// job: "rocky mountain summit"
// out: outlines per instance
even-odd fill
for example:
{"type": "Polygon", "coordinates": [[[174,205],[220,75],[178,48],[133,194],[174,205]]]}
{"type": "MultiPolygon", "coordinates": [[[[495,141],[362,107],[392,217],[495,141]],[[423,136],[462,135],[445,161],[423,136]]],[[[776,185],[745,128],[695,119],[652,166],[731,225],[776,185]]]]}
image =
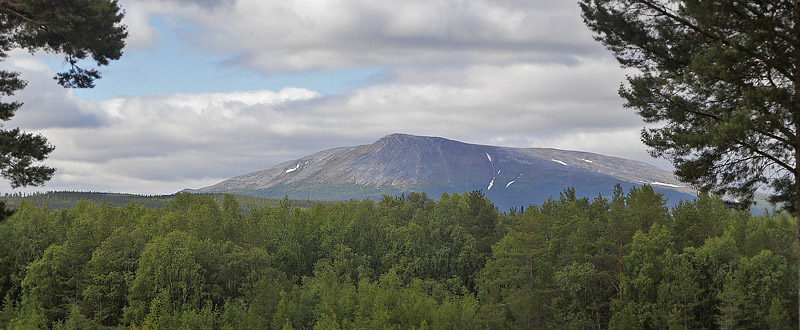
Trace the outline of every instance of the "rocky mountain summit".
{"type": "Polygon", "coordinates": [[[470,144],[436,137],[390,134],[369,145],[334,148],[282,163],[271,168],[235,177],[211,186],[195,190],[200,193],[209,192],[237,193],[270,198],[280,198],[286,195],[294,199],[337,200],[346,199],[379,199],[384,195],[397,195],[407,192],[425,192],[429,197],[437,198],[443,193],[461,193],[480,189],[503,210],[509,207],[538,204],[550,197],[557,197],[566,187],[573,187],[579,196],[596,197],[599,193],[609,198],[615,184],[620,184],[626,189],[643,184],[649,184],[676,203],[680,199],[693,198],[694,192],[676,179],[672,173],[642,162],[591,153],[544,148],[513,148],[470,144]]]}

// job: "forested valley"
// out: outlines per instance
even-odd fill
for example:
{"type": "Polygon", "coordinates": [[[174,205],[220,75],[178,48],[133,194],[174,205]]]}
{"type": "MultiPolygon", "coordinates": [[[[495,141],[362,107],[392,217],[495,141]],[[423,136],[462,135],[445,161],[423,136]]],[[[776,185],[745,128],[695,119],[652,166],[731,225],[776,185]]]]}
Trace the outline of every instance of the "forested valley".
{"type": "Polygon", "coordinates": [[[315,204],[306,208],[294,207],[287,198],[275,206],[256,207],[244,212],[235,198],[227,194],[219,202],[206,195],[178,194],[158,209],[130,203],[124,208],[82,201],[70,209],[52,210],[22,201],[11,216],[0,223],[0,329],[561,329],[792,329],[797,323],[797,285],[795,220],[786,213],[759,215],[728,209],[720,199],[703,195],[669,209],[664,198],[645,186],[593,199],[577,198],[571,188],[541,205],[501,212],[479,191],[441,196],[437,201],[416,193],[384,199],[315,204]]]}

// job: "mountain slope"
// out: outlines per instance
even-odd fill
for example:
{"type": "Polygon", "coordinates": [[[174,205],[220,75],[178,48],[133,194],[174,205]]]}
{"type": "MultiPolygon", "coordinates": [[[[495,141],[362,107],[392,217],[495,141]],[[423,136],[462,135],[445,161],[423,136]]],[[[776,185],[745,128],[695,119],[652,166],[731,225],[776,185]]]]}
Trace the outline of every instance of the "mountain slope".
{"type": "Polygon", "coordinates": [[[369,145],[338,148],[323,151],[264,170],[238,176],[211,186],[196,190],[196,192],[222,192],[246,194],[263,197],[280,198],[287,194],[291,198],[324,200],[378,198],[385,194],[392,195],[413,191],[424,192],[435,198],[444,193],[460,193],[481,189],[502,209],[512,206],[527,206],[532,203],[539,204],[548,197],[556,196],[567,187],[574,187],[579,196],[595,197],[600,193],[609,198],[615,184],[621,184],[625,188],[645,183],[650,184],[674,201],[694,196],[692,190],[685,187],[671,173],[641,162],[591,153],[542,148],[512,148],[469,144],[437,137],[426,137],[401,134],[390,134],[369,145]]]}

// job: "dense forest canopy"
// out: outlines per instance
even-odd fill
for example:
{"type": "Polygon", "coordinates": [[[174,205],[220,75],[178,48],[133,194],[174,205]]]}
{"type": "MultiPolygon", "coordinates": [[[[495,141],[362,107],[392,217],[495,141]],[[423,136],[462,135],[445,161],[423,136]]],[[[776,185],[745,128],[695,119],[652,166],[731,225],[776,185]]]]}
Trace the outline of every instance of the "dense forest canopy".
{"type": "Polygon", "coordinates": [[[646,186],[624,193],[620,187],[611,198],[576,198],[572,189],[538,206],[502,213],[480,192],[440,196],[438,202],[418,193],[384,199],[320,204],[304,209],[295,207],[287,200],[243,213],[235,198],[226,195],[220,203],[205,195],[178,194],[162,208],[148,208],[132,203],[123,208],[82,202],[69,209],[53,210],[23,202],[11,217],[0,223],[0,329],[86,329],[109,328],[136,329],[342,329],[358,328],[439,329],[653,329],[676,328],[735,329],[791,329],[796,322],[794,219],[782,213],[757,217],[725,208],[721,200],[704,195],[668,210],[664,198],[646,186]]]}

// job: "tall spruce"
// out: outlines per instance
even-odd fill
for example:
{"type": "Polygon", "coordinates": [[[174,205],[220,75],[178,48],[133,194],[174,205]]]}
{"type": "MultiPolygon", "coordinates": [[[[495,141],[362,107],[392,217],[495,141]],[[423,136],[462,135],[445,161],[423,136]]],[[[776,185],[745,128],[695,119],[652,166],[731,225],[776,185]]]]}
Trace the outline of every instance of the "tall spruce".
{"type": "MultiPolygon", "coordinates": [[[[65,55],[66,72],[57,73],[54,78],[61,86],[75,88],[91,88],[95,79],[101,78],[98,69],[80,67],[80,61],[90,57],[99,66],[108,65],[110,60],[120,59],[127,34],[125,26],[120,23],[123,15],[116,0],[82,0],[70,1],[48,0],[0,0],[0,61],[6,59],[10,50],[25,49],[31,52],[42,51],[65,55]]],[[[1,99],[9,97],[26,86],[26,81],[20,78],[20,72],[0,70],[0,175],[10,181],[12,187],[42,185],[52,177],[56,169],[35,163],[43,161],[54,148],[43,136],[24,132],[19,129],[2,129],[2,122],[10,120],[22,105],[19,101],[7,101],[1,99]]]]}
{"type": "MultiPolygon", "coordinates": [[[[761,186],[770,186],[773,200],[800,217],[800,176],[798,170],[800,155],[800,14],[800,0],[712,0],[580,0],[585,25],[596,33],[596,39],[614,54],[623,67],[636,69],[628,78],[628,85],[621,87],[620,94],[626,101],[626,107],[632,108],[650,125],[642,131],[642,138],[653,156],[672,160],[679,178],[702,190],[735,196],[744,207],[753,201],[754,192],[761,186]]],[[[798,256],[800,256],[800,226],[798,226],[798,256]]]]}

